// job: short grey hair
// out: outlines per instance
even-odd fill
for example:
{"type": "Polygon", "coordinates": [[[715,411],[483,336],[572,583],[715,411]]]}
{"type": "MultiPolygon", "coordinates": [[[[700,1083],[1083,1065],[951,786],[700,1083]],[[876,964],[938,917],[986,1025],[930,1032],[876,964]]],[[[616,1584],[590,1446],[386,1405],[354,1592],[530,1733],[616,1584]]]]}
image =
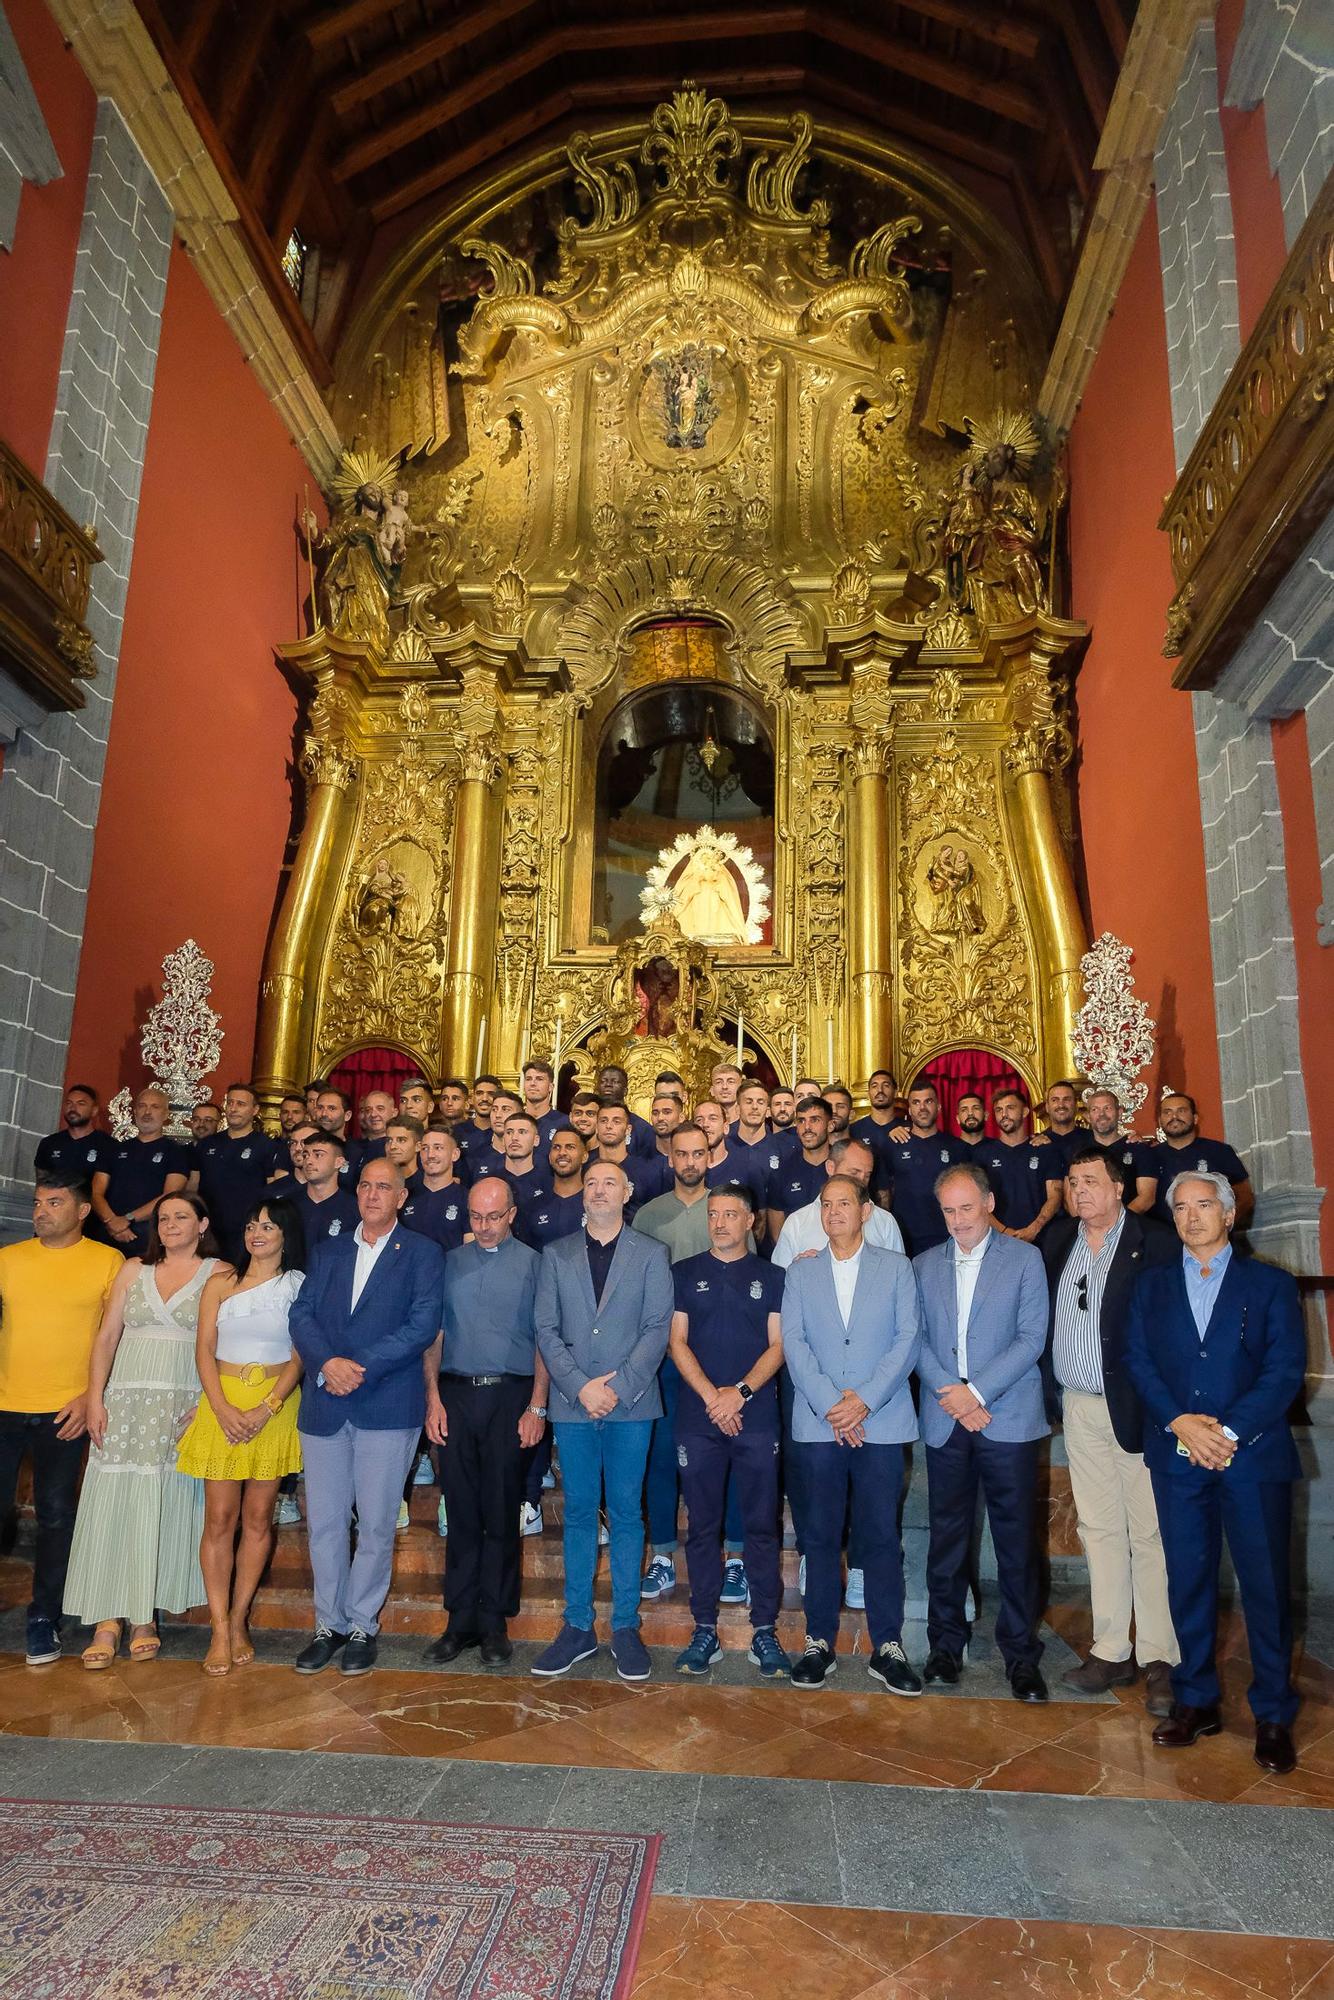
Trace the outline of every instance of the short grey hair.
{"type": "Polygon", "coordinates": [[[831,1143],[830,1152],[835,1162],[841,1162],[850,1148],[858,1148],[867,1154],[875,1162],[875,1153],[870,1141],[856,1134],[845,1134],[831,1143]]]}
{"type": "Polygon", "coordinates": [[[1173,1210],[1178,1190],[1186,1182],[1203,1182],[1213,1187],[1225,1213],[1235,1213],[1236,1205],[1235,1194],[1231,1184],[1223,1174],[1205,1169],[1177,1173],[1167,1189],[1166,1200],[1169,1211],[1173,1210]]]}
{"type": "Polygon", "coordinates": [[[945,1184],[955,1178],[968,1178],[983,1196],[991,1196],[994,1191],[990,1179],[982,1167],[974,1162],[960,1161],[947,1166],[936,1178],[933,1184],[933,1191],[938,1200],[945,1184]]]}

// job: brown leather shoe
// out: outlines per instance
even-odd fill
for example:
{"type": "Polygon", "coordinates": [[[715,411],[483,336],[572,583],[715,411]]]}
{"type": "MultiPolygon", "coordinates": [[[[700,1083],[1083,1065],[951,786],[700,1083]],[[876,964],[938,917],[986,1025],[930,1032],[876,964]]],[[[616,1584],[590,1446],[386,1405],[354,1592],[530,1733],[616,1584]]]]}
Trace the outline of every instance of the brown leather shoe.
{"type": "Polygon", "coordinates": [[[1171,1668],[1164,1660],[1146,1663],[1144,1670],[1146,1689],[1146,1710],[1149,1715],[1160,1718],[1170,1718],[1175,1710],[1171,1686],[1171,1668]]]}
{"type": "Polygon", "coordinates": [[[1100,1694],[1117,1687],[1129,1687],[1135,1683],[1137,1676],[1136,1664],[1133,1656],[1124,1662],[1108,1662],[1091,1653],[1082,1665],[1062,1676],[1062,1684],[1090,1694],[1100,1694]]]}
{"type": "Polygon", "coordinates": [[[1276,1723],[1262,1722],[1257,1725],[1254,1757],[1257,1764],[1265,1771],[1280,1775],[1286,1774],[1295,1768],[1297,1761],[1291,1733],[1287,1727],[1276,1723]]]}
{"type": "Polygon", "coordinates": [[[1202,1736],[1220,1733],[1222,1726],[1220,1708],[1216,1705],[1201,1707],[1176,1704],[1170,1719],[1159,1724],[1153,1731],[1152,1740],[1157,1747],[1173,1748],[1190,1747],[1202,1736]]]}

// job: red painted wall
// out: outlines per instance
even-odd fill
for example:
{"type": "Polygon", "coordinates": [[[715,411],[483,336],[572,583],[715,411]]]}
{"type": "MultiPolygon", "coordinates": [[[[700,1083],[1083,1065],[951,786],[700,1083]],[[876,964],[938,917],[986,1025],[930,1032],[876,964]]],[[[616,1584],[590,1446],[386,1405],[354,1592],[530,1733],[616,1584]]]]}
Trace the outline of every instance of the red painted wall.
{"type": "Polygon", "coordinates": [[[140,1079],[138,1028],[159,984],[162,956],[192,935],[218,967],[212,997],[226,1032],[219,1084],[250,1071],[263,951],[276,897],[290,815],[288,776],[296,702],[273,660],[272,647],[299,634],[299,583],[293,499],[311,479],[181,246],[172,255],[67,1075],[83,1074],[107,1092],[140,1079]]]}
{"type": "MultiPolygon", "coordinates": [[[[1233,216],[1241,337],[1244,344],[1269,297],[1286,257],[1281,195],[1277,178],[1270,171],[1263,104],[1250,111],[1233,110],[1224,105],[1220,113],[1233,216]]],[[[1220,98],[1224,97],[1246,0],[1222,0],[1215,22],[1220,98]]]]}
{"type": "Polygon", "coordinates": [[[63,177],[43,187],[27,185],[22,190],[12,251],[0,251],[0,324],[4,329],[4,358],[0,370],[0,434],[40,478],[44,472],[83,211],[96,110],[96,98],[76,58],[67,49],[42,0],[5,0],[7,17],[63,169],[63,177]]]}
{"type": "Polygon", "coordinates": [[[1159,1079],[1198,1097],[1205,1131],[1220,1132],[1221,1107],[1196,759],[1190,698],[1171,687],[1171,668],[1160,651],[1173,582],[1166,539],[1156,526],[1164,496],[1174,484],[1169,387],[1156,218],[1149,208],[1071,435],[1070,532],[1074,614],[1090,623],[1093,635],[1078,681],[1079,799],[1088,905],[1093,934],[1109,929],[1134,948],[1136,989],[1159,1024],[1159,1067],[1143,1117],[1151,1114],[1159,1079]]]}
{"type": "MultiPolygon", "coordinates": [[[[1334,1190],[1334,1135],[1328,1111],[1334,1104],[1334,1040],[1329,1031],[1334,1015],[1334,950],[1318,944],[1316,914],[1323,900],[1306,718],[1301,713],[1273,726],[1273,744],[1285,843],[1287,882],[1294,931],[1302,1069],[1311,1124],[1316,1184],[1334,1190]]],[[[1327,1194],[1321,1215],[1322,1270],[1334,1274],[1334,1195],[1327,1194]]]]}

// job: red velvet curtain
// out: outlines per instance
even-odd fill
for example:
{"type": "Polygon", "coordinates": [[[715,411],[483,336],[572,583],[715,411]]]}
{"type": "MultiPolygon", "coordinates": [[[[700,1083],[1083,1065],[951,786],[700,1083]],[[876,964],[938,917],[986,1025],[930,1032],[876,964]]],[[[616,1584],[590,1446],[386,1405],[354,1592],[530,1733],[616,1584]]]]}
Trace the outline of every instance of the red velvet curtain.
{"type": "Polygon", "coordinates": [[[361,1099],[371,1091],[385,1091],[397,1102],[400,1085],[406,1077],[419,1073],[417,1065],[399,1050],[388,1048],[367,1048],[347,1056],[330,1075],[329,1082],[352,1099],[352,1115],[349,1130],[354,1135],[359,1131],[358,1114],[361,1099]]]}
{"type": "Polygon", "coordinates": [[[997,1136],[997,1129],[991,1115],[992,1100],[1002,1090],[1017,1090],[1025,1103],[1029,1103],[1029,1093],[1020,1075],[997,1055],[978,1049],[952,1050],[934,1059],[914,1080],[932,1083],[940,1099],[943,1129],[957,1136],[956,1107],[961,1096],[976,1094],[982,1098],[987,1114],[986,1135],[997,1136]]]}

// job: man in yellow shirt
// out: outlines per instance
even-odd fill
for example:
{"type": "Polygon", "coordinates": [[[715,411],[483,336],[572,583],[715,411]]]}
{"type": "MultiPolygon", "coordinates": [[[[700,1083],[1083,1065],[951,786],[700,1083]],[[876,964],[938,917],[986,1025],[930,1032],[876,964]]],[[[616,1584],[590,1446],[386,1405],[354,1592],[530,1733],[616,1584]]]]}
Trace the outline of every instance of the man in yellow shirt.
{"type": "Polygon", "coordinates": [[[92,1208],[88,1184],[69,1171],[47,1170],[35,1179],[33,1238],[0,1248],[0,1519],[14,1506],[19,1469],[26,1454],[31,1456],[36,1532],[33,1591],[27,1619],[26,1658],[28,1665],[48,1665],[61,1657],[60,1623],[84,1448],[86,1399],[91,1351],[113,1282],[124,1261],[118,1249],[86,1239],[82,1231],[92,1208]]]}

